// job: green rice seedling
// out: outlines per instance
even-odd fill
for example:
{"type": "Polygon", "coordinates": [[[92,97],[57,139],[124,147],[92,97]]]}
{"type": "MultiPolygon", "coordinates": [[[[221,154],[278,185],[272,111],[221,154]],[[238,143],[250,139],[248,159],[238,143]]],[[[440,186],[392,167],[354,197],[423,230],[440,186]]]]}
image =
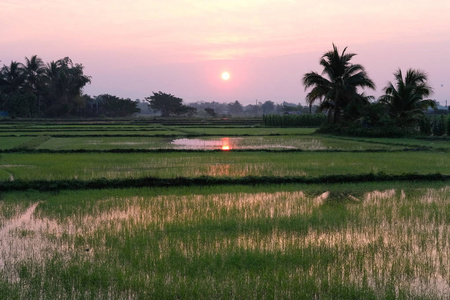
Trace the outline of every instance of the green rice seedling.
{"type": "Polygon", "coordinates": [[[151,136],[171,136],[182,135],[182,132],[167,131],[163,130],[153,131],[114,131],[110,130],[100,131],[56,131],[49,130],[45,131],[22,131],[6,132],[0,133],[0,136],[4,135],[7,136],[15,135],[18,136],[41,136],[64,137],[109,137],[120,136],[124,137],[131,136],[144,136],[142,137],[151,136]]]}
{"type": "MultiPolygon", "coordinates": [[[[448,252],[449,242],[449,219],[448,200],[450,188],[442,183],[425,184],[374,183],[362,185],[296,185],[245,187],[173,188],[63,192],[43,195],[46,201],[36,206],[32,222],[26,221],[17,231],[9,224],[8,245],[19,246],[33,241],[36,247],[10,260],[10,265],[0,271],[0,289],[8,296],[19,298],[24,296],[62,298],[206,298],[346,298],[369,299],[392,298],[420,298],[443,299],[450,290],[447,279],[450,273],[448,252]]],[[[26,196],[35,201],[41,194],[34,192],[26,196]]],[[[9,256],[8,251],[1,251],[2,259],[9,256]]]]}
{"type": "Polygon", "coordinates": [[[19,145],[15,148],[26,149],[34,149],[38,147],[42,144],[51,139],[51,137],[47,135],[40,135],[33,138],[26,141],[26,142],[19,145]]]}
{"type": "Polygon", "coordinates": [[[294,149],[309,151],[325,151],[340,150],[359,151],[396,150],[405,149],[402,146],[388,145],[340,140],[325,137],[308,135],[302,136],[292,136],[257,136],[235,137],[207,137],[185,138],[180,138],[172,140],[170,145],[165,146],[168,148],[185,149],[200,149],[205,150],[222,149],[239,150],[252,149],[271,150],[294,149]]]}
{"type": "MultiPolygon", "coordinates": [[[[420,138],[345,138],[345,140],[351,140],[359,142],[373,143],[387,145],[396,145],[400,147],[410,147],[435,149],[448,151],[450,148],[450,141],[448,140],[430,139],[420,138]]],[[[340,137],[334,139],[341,140],[344,138],[340,137]]]]}
{"type": "Polygon", "coordinates": [[[128,136],[126,137],[76,137],[54,138],[41,145],[38,149],[63,150],[97,150],[120,149],[158,149],[167,147],[168,138],[158,137],[138,137],[128,136]]]}
{"type": "Polygon", "coordinates": [[[174,127],[178,130],[183,130],[184,133],[188,135],[193,135],[224,136],[256,136],[279,135],[307,135],[315,133],[316,128],[281,128],[259,127],[246,127],[244,128],[240,127],[238,128],[229,126],[225,127],[215,127],[203,126],[201,127],[186,127],[180,128],[174,127]]]}
{"type": "Polygon", "coordinates": [[[337,175],[352,175],[376,173],[399,175],[406,173],[427,174],[440,173],[444,175],[449,175],[450,165],[450,158],[446,153],[434,152],[394,152],[368,153],[362,152],[354,153],[338,152],[334,153],[292,152],[195,152],[191,153],[177,152],[166,153],[158,152],[154,153],[38,153],[31,154],[23,153],[3,153],[0,158],[0,167],[12,174],[15,180],[63,180],[76,179],[81,180],[139,178],[147,177],[166,178],[175,178],[179,177],[194,178],[202,176],[238,178],[248,176],[262,176],[283,177],[294,176],[311,177],[337,175]]]}
{"type": "MultiPolygon", "coordinates": [[[[388,144],[336,139],[327,137],[306,135],[300,136],[257,136],[235,137],[165,137],[147,136],[143,137],[123,136],[116,136],[112,137],[98,136],[81,137],[77,136],[69,137],[48,137],[42,140],[42,137],[35,137],[33,141],[26,144],[20,144],[15,148],[35,148],[41,150],[45,149],[52,150],[79,150],[100,151],[116,149],[128,149],[132,150],[141,149],[145,150],[152,149],[181,149],[214,150],[223,149],[225,146],[232,150],[244,150],[248,149],[253,150],[257,149],[266,150],[295,150],[293,149],[308,151],[378,151],[382,150],[391,151],[406,149],[404,145],[388,144]]],[[[413,149],[414,145],[409,146],[413,149]]],[[[15,138],[7,138],[12,140],[15,138]]]]}
{"type": "Polygon", "coordinates": [[[15,137],[7,136],[9,137],[0,136],[0,150],[11,149],[16,148],[25,143],[27,143],[34,138],[32,137],[15,137]]]}

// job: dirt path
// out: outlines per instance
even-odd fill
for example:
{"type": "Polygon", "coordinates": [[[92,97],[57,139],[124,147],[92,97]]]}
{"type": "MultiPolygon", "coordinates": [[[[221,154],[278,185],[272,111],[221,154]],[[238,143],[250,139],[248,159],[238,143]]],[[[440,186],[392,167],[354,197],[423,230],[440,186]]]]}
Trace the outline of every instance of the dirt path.
{"type": "Polygon", "coordinates": [[[37,263],[47,256],[49,251],[55,247],[45,240],[42,234],[48,226],[48,222],[39,219],[35,219],[33,215],[40,201],[32,205],[22,214],[10,220],[6,221],[0,231],[0,269],[6,277],[13,281],[19,280],[16,267],[17,263],[24,262],[30,260],[37,263]]]}
{"type": "Polygon", "coordinates": [[[38,201],[37,203],[35,203],[26,210],[25,213],[9,221],[5,222],[5,224],[0,230],[0,245],[2,245],[4,240],[9,233],[11,231],[21,226],[22,226],[26,225],[32,221],[32,216],[39,203],[38,201]]]}

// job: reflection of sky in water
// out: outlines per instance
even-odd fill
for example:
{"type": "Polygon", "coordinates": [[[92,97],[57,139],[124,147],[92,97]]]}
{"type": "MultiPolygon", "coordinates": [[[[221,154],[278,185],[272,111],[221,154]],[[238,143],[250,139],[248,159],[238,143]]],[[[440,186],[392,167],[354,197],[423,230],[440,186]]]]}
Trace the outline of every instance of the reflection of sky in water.
{"type": "Polygon", "coordinates": [[[186,149],[216,149],[229,150],[235,148],[238,144],[238,142],[243,138],[231,138],[225,137],[218,139],[201,139],[195,138],[191,139],[187,138],[177,139],[173,140],[171,143],[175,148],[186,149]]]}
{"type": "Polygon", "coordinates": [[[295,149],[296,147],[291,145],[273,144],[266,144],[268,142],[260,139],[250,138],[250,141],[246,141],[245,138],[235,138],[223,137],[225,138],[210,139],[190,138],[186,138],[176,139],[170,142],[173,147],[177,149],[200,149],[207,150],[220,149],[224,150],[241,149],[275,149],[273,148],[282,149],[295,149]]]}
{"type": "Polygon", "coordinates": [[[234,192],[229,193],[143,196],[105,196],[84,213],[76,213],[58,220],[34,213],[39,202],[34,203],[24,212],[21,206],[14,207],[15,217],[8,218],[0,215],[0,271],[4,279],[16,284],[21,284],[18,270],[30,262],[42,269],[58,255],[68,261],[80,259],[89,262],[99,255],[115,255],[115,250],[105,243],[108,235],[118,239],[133,238],[130,233],[150,228],[162,230],[168,226],[185,224],[202,224],[206,220],[212,223],[238,219],[251,225],[262,220],[293,219],[310,219],[318,212],[330,209],[328,205],[345,196],[353,203],[344,204],[347,213],[356,217],[344,226],[325,228],[309,226],[307,231],[298,231],[274,221],[271,231],[262,225],[262,232],[257,225],[250,231],[241,231],[236,235],[211,235],[206,239],[200,237],[188,240],[178,234],[151,240],[158,243],[158,254],[151,258],[153,263],[168,259],[173,250],[189,259],[212,253],[236,253],[243,250],[278,255],[289,253],[324,249],[323,254],[338,257],[343,254],[353,259],[339,263],[327,263],[324,268],[315,264],[310,267],[311,274],[347,274],[341,279],[344,284],[367,284],[370,289],[382,293],[392,282],[408,293],[409,298],[447,299],[450,292],[449,273],[449,243],[445,209],[438,209],[447,205],[450,186],[439,189],[415,190],[392,189],[370,191],[363,194],[335,193],[324,190],[320,195],[294,191],[262,192],[256,193],[234,192]],[[88,240],[98,239],[102,241],[93,245],[80,243],[76,237],[81,235],[88,240]],[[415,208],[419,208],[417,214],[411,213],[415,208]]]}

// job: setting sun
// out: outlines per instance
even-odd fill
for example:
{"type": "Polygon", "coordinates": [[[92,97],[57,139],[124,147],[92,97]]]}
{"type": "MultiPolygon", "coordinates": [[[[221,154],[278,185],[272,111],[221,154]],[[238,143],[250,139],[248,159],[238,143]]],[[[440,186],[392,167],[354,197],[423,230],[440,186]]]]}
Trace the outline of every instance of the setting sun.
{"type": "Polygon", "coordinates": [[[223,80],[229,80],[230,76],[231,75],[227,72],[223,72],[221,76],[223,80]]]}

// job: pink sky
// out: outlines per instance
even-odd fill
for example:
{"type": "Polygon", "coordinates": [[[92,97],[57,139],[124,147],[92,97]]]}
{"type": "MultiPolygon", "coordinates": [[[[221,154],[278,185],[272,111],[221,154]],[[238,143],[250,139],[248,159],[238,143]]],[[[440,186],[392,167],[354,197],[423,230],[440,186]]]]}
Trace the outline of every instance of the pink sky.
{"type": "Polygon", "coordinates": [[[341,50],[348,45],[348,51],[358,54],[353,61],[364,65],[377,86],[377,91],[367,93],[379,96],[383,87],[392,80],[395,69],[419,68],[427,72],[435,92],[432,97],[445,106],[445,99],[450,103],[450,1],[385,0],[371,1],[342,0],[338,1],[250,0],[137,0],[130,1],[105,0],[0,0],[0,65],[7,64],[12,60],[24,62],[24,58],[37,54],[46,62],[69,56],[73,61],[84,65],[86,74],[92,76],[92,84],[85,87],[85,93],[92,95],[107,93],[132,99],[148,97],[154,90],[171,93],[189,102],[202,100],[225,102],[238,100],[245,104],[266,101],[304,103],[305,92],[300,79],[308,71],[321,71],[319,60],[322,54],[331,49],[333,41],[341,50]],[[231,74],[230,81],[223,81],[220,76],[224,70],[231,74]]]}

